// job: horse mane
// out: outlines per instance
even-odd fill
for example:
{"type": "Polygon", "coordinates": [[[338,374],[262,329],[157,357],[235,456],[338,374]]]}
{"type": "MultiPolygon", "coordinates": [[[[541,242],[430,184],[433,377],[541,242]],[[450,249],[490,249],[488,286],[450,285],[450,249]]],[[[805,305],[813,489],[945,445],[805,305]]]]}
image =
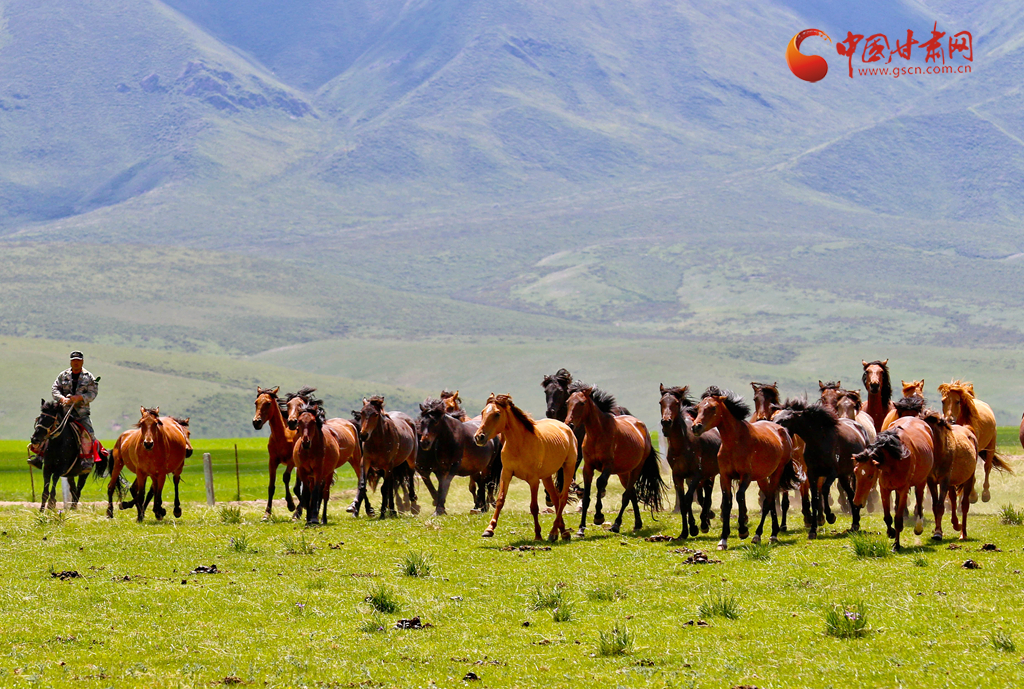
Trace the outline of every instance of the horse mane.
{"type": "Polygon", "coordinates": [[[688,386],[662,387],[662,395],[672,395],[678,400],[684,409],[695,406],[695,401],[688,395],[688,386]]]}
{"type": "Polygon", "coordinates": [[[300,398],[304,401],[308,401],[313,392],[317,391],[317,387],[305,386],[296,391],[296,392],[287,393],[285,400],[287,403],[296,398],[300,398]]]}
{"type": "Polygon", "coordinates": [[[534,434],[536,423],[529,414],[517,407],[513,401],[511,395],[505,394],[493,395],[493,402],[499,406],[508,409],[515,419],[521,422],[529,433],[534,434]]]}
{"type": "Polygon", "coordinates": [[[875,440],[862,452],[858,454],[854,457],[855,461],[862,462],[869,460],[880,451],[888,451],[901,458],[905,455],[905,449],[896,429],[888,429],[878,433],[875,440]]]}
{"type": "Polygon", "coordinates": [[[457,397],[457,393],[446,388],[441,391],[439,398],[442,401],[446,399],[453,398],[457,397]]]}
{"type": "Polygon", "coordinates": [[[445,404],[442,397],[441,399],[428,397],[420,406],[421,408],[421,416],[425,416],[429,415],[434,416],[443,416],[446,412],[445,404]]]}
{"type": "Polygon", "coordinates": [[[820,389],[823,390],[832,389],[837,391],[841,390],[839,381],[829,381],[819,385],[820,389]]]}
{"type": "Polygon", "coordinates": [[[593,385],[588,384],[582,381],[576,381],[569,386],[568,392],[571,394],[578,392],[589,391],[592,399],[599,410],[606,414],[614,414],[618,404],[613,395],[593,385]]]}
{"type": "Polygon", "coordinates": [[[322,405],[322,401],[318,400],[312,400],[300,407],[300,414],[309,413],[313,415],[316,419],[318,424],[321,425],[326,421],[326,413],[322,405]]]}
{"type": "Polygon", "coordinates": [[[862,403],[860,393],[858,390],[852,390],[840,388],[836,390],[840,399],[845,398],[852,400],[854,402],[856,411],[859,412],[862,410],[862,403]]]}
{"type": "Polygon", "coordinates": [[[901,399],[893,403],[893,405],[899,415],[920,415],[924,409],[925,401],[924,397],[902,397],[901,399]]]}
{"type": "Polygon", "coordinates": [[[932,409],[928,409],[921,414],[921,418],[931,426],[946,429],[951,429],[952,425],[939,411],[932,409]]]}
{"type": "Polygon", "coordinates": [[[788,408],[794,411],[799,411],[809,419],[815,425],[825,429],[834,429],[839,425],[838,417],[819,400],[809,404],[806,399],[800,398],[790,400],[787,400],[783,408],[788,408]]]}
{"type": "Polygon", "coordinates": [[[375,395],[370,397],[367,401],[367,403],[377,408],[380,412],[384,411],[385,400],[383,396],[375,395]]]}
{"type": "Polygon", "coordinates": [[[892,394],[892,388],[890,376],[887,364],[880,360],[875,360],[867,364],[864,368],[864,372],[862,376],[862,382],[866,390],[868,386],[868,374],[867,370],[870,366],[875,365],[879,366],[882,370],[881,397],[883,401],[891,400],[892,394]]]}
{"type": "Polygon", "coordinates": [[[541,384],[543,388],[553,383],[558,385],[563,388],[568,388],[573,382],[573,376],[566,368],[561,368],[554,374],[544,376],[541,384]]]}
{"type": "Polygon", "coordinates": [[[745,420],[751,413],[750,405],[745,402],[743,398],[732,391],[727,389],[723,390],[716,386],[710,386],[701,396],[701,400],[711,397],[719,397],[724,398],[723,403],[730,413],[738,420],[745,420]]]}
{"type": "Polygon", "coordinates": [[[189,425],[189,419],[184,419],[180,417],[173,416],[169,417],[181,426],[186,427],[190,426],[189,425]]]}
{"type": "Polygon", "coordinates": [[[142,416],[139,421],[134,424],[134,428],[140,428],[143,421],[146,415],[152,416],[156,418],[159,418],[158,408],[143,408],[143,412],[142,416]]]}

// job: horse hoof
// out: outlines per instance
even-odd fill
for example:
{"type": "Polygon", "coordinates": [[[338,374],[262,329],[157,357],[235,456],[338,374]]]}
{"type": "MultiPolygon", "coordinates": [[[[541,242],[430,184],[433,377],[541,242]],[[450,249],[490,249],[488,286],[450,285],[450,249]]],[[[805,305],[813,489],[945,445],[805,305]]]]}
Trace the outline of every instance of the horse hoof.
{"type": "Polygon", "coordinates": [[[741,540],[746,539],[749,535],[749,531],[745,530],[743,531],[738,532],[738,536],[741,540]]]}
{"type": "Polygon", "coordinates": [[[931,539],[935,541],[941,541],[943,538],[942,532],[938,531],[937,531],[932,534],[931,539]]]}
{"type": "Polygon", "coordinates": [[[727,541],[723,539],[723,540],[718,543],[717,548],[718,551],[724,551],[728,549],[727,541]]]}
{"type": "Polygon", "coordinates": [[[482,512],[482,510],[478,508],[472,508],[469,512],[469,514],[474,515],[483,513],[482,512]]]}
{"type": "Polygon", "coordinates": [[[827,514],[826,519],[829,524],[833,524],[835,523],[837,518],[834,514],[827,514]]]}
{"type": "Polygon", "coordinates": [[[114,518],[114,513],[112,507],[108,507],[107,511],[106,509],[106,514],[107,518],[112,519],[114,518]]]}
{"type": "Polygon", "coordinates": [[[614,533],[619,533],[620,531],[620,524],[616,523],[611,526],[609,530],[614,533]]]}
{"type": "Polygon", "coordinates": [[[923,533],[924,529],[923,523],[916,523],[914,529],[914,534],[916,535],[920,535],[923,533]]]}
{"type": "Polygon", "coordinates": [[[709,519],[711,520],[715,519],[715,514],[713,511],[709,513],[709,519]]]}
{"type": "Polygon", "coordinates": [[[897,553],[900,552],[901,548],[900,544],[896,543],[892,546],[892,551],[897,553]]]}
{"type": "Polygon", "coordinates": [[[411,513],[414,515],[419,515],[420,511],[420,506],[417,504],[413,504],[411,507],[411,513]]]}
{"type": "Polygon", "coordinates": [[[486,538],[490,538],[494,536],[494,531],[491,529],[487,529],[482,533],[482,537],[486,538]]]}
{"type": "Polygon", "coordinates": [[[982,495],[982,501],[985,502],[989,502],[991,498],[991,495],[989,489],[984,489],[982,495]]]}
{"type": "Polygon", "coordinates": [[[349,505],[345,508],[347,513],[351,513],[355,512],[355,505],[354,503],[349,505]]]}
{"type": "Polygon", "coordinates": [[[777,544],[779,539],[775,536],[771,536],[769,539],[769,543],[772,544],[777,544]]]}
{"type": "MultiPolygon", "coordinates": [[[[690,528],[690,536],[694,537],[698,537],[699,530],[695,525],[690,528]]],[[[684,532],[685,534],[685,529],[684,532]]]]}
{"type": "Polygon", "coordinates": [[[561,536],[562,540],[567,541],[571,540],[571,535],[569,531],[565,530],[561,532],[561,536]]]}
{"type": "Polygon", "coordinates": [[[175,508],[173,513],[175,518],[179,518],[182,516],[182,512],[181,508],[175,508]]]}
{"type": "MultiPolygon", "coordinates": [[[[557,542],[559,536],[558,532],[553,530],[547,537],[548,542],[557,542]]],[[[541,540],[540,538],[535,540],[541,540]]]]}
{"type": "Polygon", "coordinates": [[[761,543],[761,538],[759,535],[755,535],[751,540],[751,545],[756,545],[761,543]]]}
{"type": "Polygon", "coordinates": [[[780,531],[784,533],[788,533],[788,526],[782,525],[784,526],[780,526],[780,531]]]}
{"type": "Polygon", "coordinates": [[[809,531],[808,534],[808,540],[815,540],[817,539],[817,535],[816,531],[809,531]]]}
{"type": "Polygon", "coordinates": [[[887,528],[887,537],[890,538],[894,538],[896,537],[896,533],[895,529],[891,528],[887,528]]]}
{"type": "Polygon", "coordinates": [[[708,525],[701,525],[700,530],[700,532],[705,534],[709,533],[710,529],[708,525]]]}
{"type": "Polygon", "coordinates": [[[579,529],[574,536],[578,539],[586,538],[585,537],[585,532],[583,529],[579,529]]]}
{"type": "Polygon", "coordinates": [[[602,525],[605,521],[605,516],[601,513],[595,513],[593,521],[594,525],[602,525]]]}

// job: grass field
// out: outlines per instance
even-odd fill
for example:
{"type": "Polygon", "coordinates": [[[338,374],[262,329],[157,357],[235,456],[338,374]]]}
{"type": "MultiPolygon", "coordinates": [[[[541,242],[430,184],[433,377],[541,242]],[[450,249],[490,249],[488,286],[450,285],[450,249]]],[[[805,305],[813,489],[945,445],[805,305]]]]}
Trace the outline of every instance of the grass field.
{"type": "MultiPolygon", "coordinates": [[[[855,556],[853,540],[840,532],[844,518],[811,544],[801,530],[784,535],[779,546],[756,551],[740,544],[716,554],[714,534],[688,542],[647,542],[642,538],[679,530],[676,518],[662,514],[637,537],[593,529],[587,539],[533,551],[523,484],[517,484],[493,541],[479,538],[488,517],[467,515],[464,491],[455,490],[455,514],[444,518],[353,519],[336,511],[329,526],[310,531],[288,522],[262,523],[255,505],[235,512],[187,504],[183,519],[138,525],[125,513],[112,522],[91,507],[65,517],[41,519],[25,508],[0,508],[3,626],[10,651],[0,659],[0,685],[193,687],[237,684],[276,687],[457,687],[473,672],[486,687],[591,685],[641,687],[1015,686],[1024,681],[1019,643],[1024,643],[1024,604],[1018,594],[1024,565],[1024,527],[1001,525],[995,516],[972,518],[972,539],[957,549],[909,537],[904,553],[876,558],[855,556]],[[836,605],[851,628],[867,622],[862,638],[844,638],[826,635],[826,616],[836,605]],[[688,564],[684,548],[704,550],[721,564],[688,564]],[[397,630],[396,621],[417,616],[430,628],[397,630]],[[404,575],[410,561],[427,576],[404,575]],[[194,569],[213,565],[218,574],[192,574],[194,569]],[[80,576],[63,581],[54,574],[74,571],[80,576]],[[967,558],[981,564],[980,570],[963,569],[967,558]],[[980,551],[984,543],[995,543],[1001,552],[980,551]]],[[[878,516],[868,516],[865,529],[888,551],[878,516]]]]}

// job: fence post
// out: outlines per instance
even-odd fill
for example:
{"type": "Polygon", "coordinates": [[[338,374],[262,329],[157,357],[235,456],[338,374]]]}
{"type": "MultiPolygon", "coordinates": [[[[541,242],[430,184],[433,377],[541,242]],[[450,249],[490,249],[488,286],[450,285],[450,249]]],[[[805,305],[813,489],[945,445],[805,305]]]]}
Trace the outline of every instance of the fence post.
{"type": "Polygon", "coordinates": [[[212,461],[210,453],[203,453],[203,460],[204,476],[206,491],[207,506],[215,506],[212,461]]]}
{"type": "Polygon", "coordinates": [[[68,510],[71,504],[71,492],[68,477],[62,477],[61,482],[63,498],[63,509],[68,510]]]}

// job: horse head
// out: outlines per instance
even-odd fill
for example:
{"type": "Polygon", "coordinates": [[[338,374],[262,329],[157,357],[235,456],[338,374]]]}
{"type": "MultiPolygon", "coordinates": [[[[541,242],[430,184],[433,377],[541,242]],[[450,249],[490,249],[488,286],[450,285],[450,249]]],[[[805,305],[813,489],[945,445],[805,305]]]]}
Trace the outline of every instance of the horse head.
{"type": "Polygon", "coordinates": [[[903,397],[922,397],[923,399],[925,381],[922,379],[908,382],[901,380],[901,384],[903,393],[903,397]]]}
{"type": "Polygon", "coordinates": [[[777,384],[777,381],[771,384],[765,383],[751,382],[755,407],[754,420],[771,420],[773,412],[772,406],[778,404],[780,400],[777,384]]]}
{"type": "Polygon", "coordinates": [[[310,449],[316,437],[321,433],[326,415],[324,410],[317,400],[313,402],[303,405],[296,419],[296,427],[298,439],[303,449],[310,449]]]}
{"type": "Polygon", "coordinates": [[[973,385],[970,383],[964,383],[959,380],[955,380],[950,383],[943,383],[938,386],[938,390],[942,396],[943,410],[944,416],[952,423],[958,423],[961,418],[964,405],[964,398],[969,396],[973,398],[973,385]]]}
{"type": "Polygon", "coordinates": [[[511,400],[511,395],[496,395],[491,392],[481,412],[481,421],[477,432],[474,436],[474,442],[479,446],[484,446],[491,439],[504,430],[506,418],[511,400]]]}
{"type": "Polygon", "coordinates": [[[362,440],[365,442],[378,426],[383,415],[385,402],[384,397],[380,396],[373,396],[368,399],[363,398],[363,407],[360,414],[361,420],[359,433],[362,440]]]}
{"type": "Polygon", "coordinates": [[[317,390],[316,387],[304,386],[296,392],[287,394],[285,398],[286,421],[287,425],[290,430],[296,430],[298,417],[304,405],[315,402],[320,405],[320,402],[313,399],[311,394],[317,390]]]}
{"type": "Polygon", "coordinates": [[[39,416],[35,419],[34,428],[30,441],[31,445],[37,445],[45,440],[51,433],[57,424],[59,416],[61,412],[61,405],[53,401],[48,401],[41,399],[41,407],[39,416]]]}
{"type": "Polygon", "coordinates": [[[567,403],[567,413],[565,419],[565,423],[572,429],[574,429],[579,425],[584,423],[592,407],[593,399],[594,387],[590,386],[585,386],[577,388],[570,394],[567,403]]]}
{"type": "Polygon", "coordinates": [[[868,495],[877,480],[878,474],[886,465],[909,456],[909,452],[904,445],[896,429],[889,429],[879,433],[874,441],[863,451],[854,455],[856,483],[854,505],[858,507],[864,507],[868,495]]]}
{"type": "Polygon", "coordinates": [[[140,405],[140,420],[135,426],[140,429],[141,440],[145,450],[150,451],[154,449],[157,437],[161,431],[163,423],[159,415],[159,407],[153,408],[147,408],[140,405]]]}
{"type": "Polygon", "coordinates": [[[418,441],[420,449],[424,451],[431,450],[437,438],[440,426],[444,421],[444,417],[446,413],[446,401],[429,398],[419,405],[421,413],[417,426],[418,441]]]}
{"type": "Polygon", "coordinates": [[[841,418],[846,418],[851,420],[855,420],[857,415],[861,410],[862,405],[859,391],[840,389],[835,405],[837,414],[841,418]]]}
{"type": "Polygon", "coordinates": [[[674,387],[667,387],[660,383],[659,388],[661,395],[660,401],[661,415],[661,424],[664,433],[668,433],[673,427],[684,424],[684,408],[693,404],[688,395],[688,386],[674,387]]]}
{"type": "Polygon", "coordinates": [[[882,394],[885,398],[886,390],[889,386],[889,374],[887,366],[888,359],[885,360],[869,362],[862,360],[862,364],[864,371],[862,378],[863,384],[870,394],[882,394]]]}
{"type": "Polygon", "coordinates": [[[541,385],[545,392],[547,408],[545,413],[547,418],[563,420],[567,417],[568,386],[573,382],[572,376],[566,369],[562,368],[552,375],[544,376],[541,385]]]}
{"type": "Polygon", "coordinates": [[[271,389],[267,389],[257,386],[257,396],[255,400],[255,414],[252,422],[254,429],[260,430],[271,415],[272,411],[272,405],[276,406],[278,403],[277,394],[279,390],[279,386],[271,389]]]}
{"type": "Polygon", "coordinates": [[[841,381],[835,381],[823,382],[819,379],[819,384],[820,398],[823,404],[827,407],[833,409],[837,407],[838,400],[841,388],[841,381]]]}

